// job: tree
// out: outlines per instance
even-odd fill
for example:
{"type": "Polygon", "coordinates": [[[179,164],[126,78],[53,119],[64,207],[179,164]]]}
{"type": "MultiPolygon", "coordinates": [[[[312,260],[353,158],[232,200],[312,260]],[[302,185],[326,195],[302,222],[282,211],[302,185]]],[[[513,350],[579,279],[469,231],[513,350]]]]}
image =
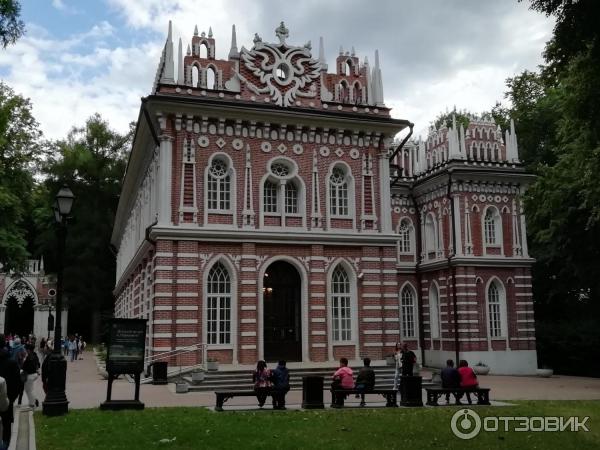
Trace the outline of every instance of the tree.
{"type": "Polygon", "coordinates": [[[15,93],[10,87],[0,82],[0,263],[7,269],[18,269],[23,266],[28,255],[27,247],[26,232],[24,225],[30,204],[30,192],[34,182],[33,175],[36,165],[39,160],[41,148],[39,141],[41,133],[31,111],[31,102],[15,93]]]}
{"type": "Polygon", "coordinates": [[[131,142],[131,133],[122,135],[111,130],[107,122],[97,114],[88,119],[84,127],[73,128],[66,139],[53,143],[53,151],[43,168],[46,179],[38,194],[42,199],[36,212],[38,223],[38,252],[47,255],[47,265],[51,270],[55,263],[56,235],[50,206],[60,186],[65,183],[70,187],[76,197],[72,210],[68,231],[65,265],[65,292],[70,306],[70,331],[83,333],[92,330],[92,341],[97,337],[101,311],[113,308],[112,290],[115,282],[115,258],[110,248],[110,239],[126,162],[126,154],[131,142]]]}
{"type": "Polygon", "coordinates": [[[13,44],[25,33],[25,26],[22,20],[19,19],[21,6],[18,0],[0,0],[0,42],[3,48],[6,48],[9,44],[13,44]]]}

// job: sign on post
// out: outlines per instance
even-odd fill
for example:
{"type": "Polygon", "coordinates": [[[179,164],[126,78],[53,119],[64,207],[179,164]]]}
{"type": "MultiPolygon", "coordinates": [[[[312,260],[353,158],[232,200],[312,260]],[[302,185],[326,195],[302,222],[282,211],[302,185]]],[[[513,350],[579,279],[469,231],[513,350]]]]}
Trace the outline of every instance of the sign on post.
{"type": "Polygon", "coordinates": [[[146,319],[118,319],[110,319],[109,325],[110,329],[106,363],[106,367],[108,374],[107,399],[100,405],[100,409],[144,409],[144,404],[139,401],[140,376],[144,369],[144,363],[146,332],[146,319]],[[112,383],[119,374],[132,374],[135,381],[135,400],[112,400],[112,383]]]}

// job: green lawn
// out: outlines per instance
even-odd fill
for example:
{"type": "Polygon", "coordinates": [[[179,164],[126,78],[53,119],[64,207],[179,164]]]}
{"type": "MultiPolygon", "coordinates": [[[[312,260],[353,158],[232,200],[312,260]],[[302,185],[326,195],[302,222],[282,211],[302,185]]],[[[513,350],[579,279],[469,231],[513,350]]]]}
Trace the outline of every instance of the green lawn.
{"type": "Polygon", "coordinates": [[[202,408],[150,408],[143,411],[112,412],[95,410],[73,410],[65,417],[47,418],[36,412],[35,419],[38,450],[63,449],[91,450],[96,449],[144,449],[163,448],[168,449],[247,448],[288,448],[365,449],[398,448],[410,450],[421,448],[542,449],[600,449],[600,401],[520,401],[513,407],[474,407],[481,416],[589,416],[587,423],[590,432],[482,432],[474,439],[466,441],[455,438],[450,429],[450,420],[457,407],[378,409],[359,409],[273,412],[269,411],[215,413],[202,408]],[[168,443],[160,443],[160,439],[174,439],[168,443]]]}

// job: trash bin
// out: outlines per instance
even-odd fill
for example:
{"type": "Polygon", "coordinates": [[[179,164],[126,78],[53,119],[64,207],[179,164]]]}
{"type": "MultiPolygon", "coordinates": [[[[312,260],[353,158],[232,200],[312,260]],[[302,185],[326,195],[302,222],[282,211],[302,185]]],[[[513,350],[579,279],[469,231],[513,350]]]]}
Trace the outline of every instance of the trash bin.
{"type": "Polygon", "coordinates": [[[303,397],[302,406],[303,409],[324,409],[323,392],[324,378],[316,376],[307,376],[302,378],[303,397]]]}
{"type": "Polygon", "coordinates": [[[422,376],[400,376],[400,382],[401,406],[423,406],[422,397],[422,376]]]}
{"type": "Polygon", "coordinates": [[[157,361],[152,364],[152,385],[163,385],[168,384],[167,375],[167,371],[168,363],[165,361],[157,361]]]}

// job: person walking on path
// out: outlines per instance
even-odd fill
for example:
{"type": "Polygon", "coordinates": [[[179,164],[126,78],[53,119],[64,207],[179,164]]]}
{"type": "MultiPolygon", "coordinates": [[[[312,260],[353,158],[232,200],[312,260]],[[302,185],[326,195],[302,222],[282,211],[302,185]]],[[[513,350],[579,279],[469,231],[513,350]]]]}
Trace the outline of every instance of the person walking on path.
{"type": "Polygon", "coordinates": [[[25,384],[24,388],[27,395],[29,407],[33,408],[39,406],[39,402],[34,393],[34,381],[38,378],[40,365],[39,360],[34,350],[34,346],[30,344],[26,345],[27,355],[24,361],[22,370],[25,375],[25,384]]]}
{"type": "Polygon", "coordinates": [[[258,360],[256,369],[253,373],[253,378],[254,388],[259,403],[259,407],[262,408],[271,389],[271,371],[267,368],[265,360],[258,360]]]}
{"type": "Polygon", "coordinates": [[[14,419],[13,412],[13,405],[19,394],[20,378],[18,364],[9,356],[9,349],[4,335],[0,333],[0,376],[4,378],[6,382],[9,405],[8,409],[0,414],[2,425],[2,440],[7,447],[10,445],[12,429],[12,423],[14,419]]]}
{"type": "Polygon", "coordinates": [[[281,360],[276,368],[272,371],[273,389],[272,397],[273,401],[273,409],[284,410],[286,409],[285,404],[285,397],[290,388],[290,379],[289,372],[286,366],[286,361],[281,360]]]}

